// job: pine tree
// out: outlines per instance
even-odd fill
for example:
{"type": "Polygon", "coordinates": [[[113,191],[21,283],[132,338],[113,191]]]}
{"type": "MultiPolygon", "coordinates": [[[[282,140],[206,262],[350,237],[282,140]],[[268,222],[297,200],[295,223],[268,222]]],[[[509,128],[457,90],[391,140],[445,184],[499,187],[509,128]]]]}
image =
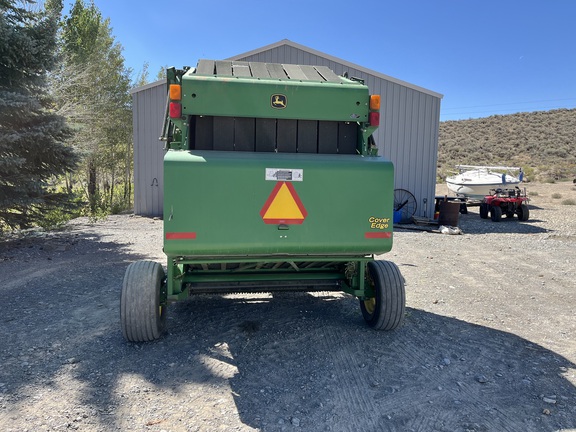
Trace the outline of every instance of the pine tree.
{"type": "Polygon", "coordinates": [[[72,149],[64,145],[64,141],[72,134],[63,117],[56,114],[52,108],[51,101],[46,91],[47,74],[56,66],[56,38],[61,7],[61,2],[53,0],[46,2],[45,10],[34,12],[29,6],[33,3],[29,0],[0,0],[0,226],[13,228],[26,227],[40,221],[45,213],[51,209],[67,207],[70,196],[63,192],[58,192],[54,186],[56,177],[74,169],[77,159],[72,149]]]}

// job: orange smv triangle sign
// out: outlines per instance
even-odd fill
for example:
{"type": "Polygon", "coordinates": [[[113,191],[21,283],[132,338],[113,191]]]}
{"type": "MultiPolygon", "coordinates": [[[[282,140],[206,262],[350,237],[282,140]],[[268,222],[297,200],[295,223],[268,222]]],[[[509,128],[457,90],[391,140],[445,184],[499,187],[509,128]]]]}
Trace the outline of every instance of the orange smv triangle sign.
{"type": "Polygon", "coordinates": [[[308,214],[293,186],[291,182],[277,182],[277,183],[260,212],[260,214],[266,224],[301,224],[308,214]]]}

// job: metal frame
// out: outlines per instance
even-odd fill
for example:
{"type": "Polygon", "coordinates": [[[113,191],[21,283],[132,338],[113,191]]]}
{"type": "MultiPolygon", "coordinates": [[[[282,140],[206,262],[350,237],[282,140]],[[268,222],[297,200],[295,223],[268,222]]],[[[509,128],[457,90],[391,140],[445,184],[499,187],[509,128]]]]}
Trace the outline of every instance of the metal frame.
{"type": "MultiPolygon", "coordinates": [[[[373,256],[359,258],[327,256],[329,257],[307,257],[300,259],[298,257],[270,259],[257,258],[219,259],[190,259],[182,257],[168,259],[168,268],[165,286],[165,301],[172,302],[184,299],[195,293],[202,293],[223,291],[225,284],[229,284],[227,291],[242,291],[242,289],[232,289],[237,284],[253,282],[263,285],[267,282],[285,282],[284,287],[292,291],[298,285],[311,285],[304,282],[312,282],[319,283],[330,281],[338,283],[332,284],[333,288],[324,290],[337,290],[342,291],[362,299],[373,297],[374,293],[373,289],[365,284],[367,262],[374,260],[373,256]],[[221,270],[210,269],[209,265],[220,264],[221,270]],[[240,266],[229,269],[227,264],[236,264],[240,266]],[[284,264],[289,264],[289,268],[279,268],[284,264]],[[265,269],[265,265],[271,264],[273,268],[265,269]],[[199,266],[203,269],[195,269],[190,266],[199,266]],[[214,284],[214,289],[210,289],[210,284],[214,284]],[[320,268],[313,264],[321,264],[320,268]],[[201,289],[194,288],[200,285],[201,289]],[[304,267],[302,263],[309,264],[304,267]],[[296,262],[301,263],[299,267],[296,262]]],[[[279,290],[277,285],[272,290],[279,290]]]]}

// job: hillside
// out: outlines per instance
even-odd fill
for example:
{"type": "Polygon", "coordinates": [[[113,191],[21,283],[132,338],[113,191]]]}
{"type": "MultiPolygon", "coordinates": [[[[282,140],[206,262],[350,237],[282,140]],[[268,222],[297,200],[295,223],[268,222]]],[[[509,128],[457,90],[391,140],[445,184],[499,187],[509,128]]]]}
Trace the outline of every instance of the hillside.
{"type": "Polygon", "coordinates": [[[441,122],[439,132],[438,177],[442,180],[453,171],[456,164],[485,165],[503,165],[523,167],[528,180],[549,181],[563,179],[573,179],[576,175],[576,109],[561,109],[549,111],[543,111],[505,115],[498,115],[477,119],[441,122]]]}

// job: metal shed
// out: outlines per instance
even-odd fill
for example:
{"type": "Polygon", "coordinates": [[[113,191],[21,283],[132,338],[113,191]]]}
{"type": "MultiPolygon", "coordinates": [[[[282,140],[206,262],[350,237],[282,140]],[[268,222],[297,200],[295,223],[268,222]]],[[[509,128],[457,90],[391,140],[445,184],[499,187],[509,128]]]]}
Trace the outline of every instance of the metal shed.
{"type": "MultiPolygon", "coordinates": [[[[309,48],[285,39],[276,43],[233,57],[227,60],[326,66],[341,75],[345,73],[364,80],[373,94],[380,94],[382,99],[381,118],[380,126],[374,136],[378,145],[380,154],[393,161],[395,168],[395,188],[407,189],[415,196],[417,205],[416,216],[433,217],[435,191],[441,94],[420,87],[309,48]]],[[[163,195],[162,168],[162,144],[158,141],[166,100],[166,89],[164,81],[159,81],[133,90],[133,100],[135,172],[135,213],[148,216],[160,216],[162,212],[163,195]]]]}

